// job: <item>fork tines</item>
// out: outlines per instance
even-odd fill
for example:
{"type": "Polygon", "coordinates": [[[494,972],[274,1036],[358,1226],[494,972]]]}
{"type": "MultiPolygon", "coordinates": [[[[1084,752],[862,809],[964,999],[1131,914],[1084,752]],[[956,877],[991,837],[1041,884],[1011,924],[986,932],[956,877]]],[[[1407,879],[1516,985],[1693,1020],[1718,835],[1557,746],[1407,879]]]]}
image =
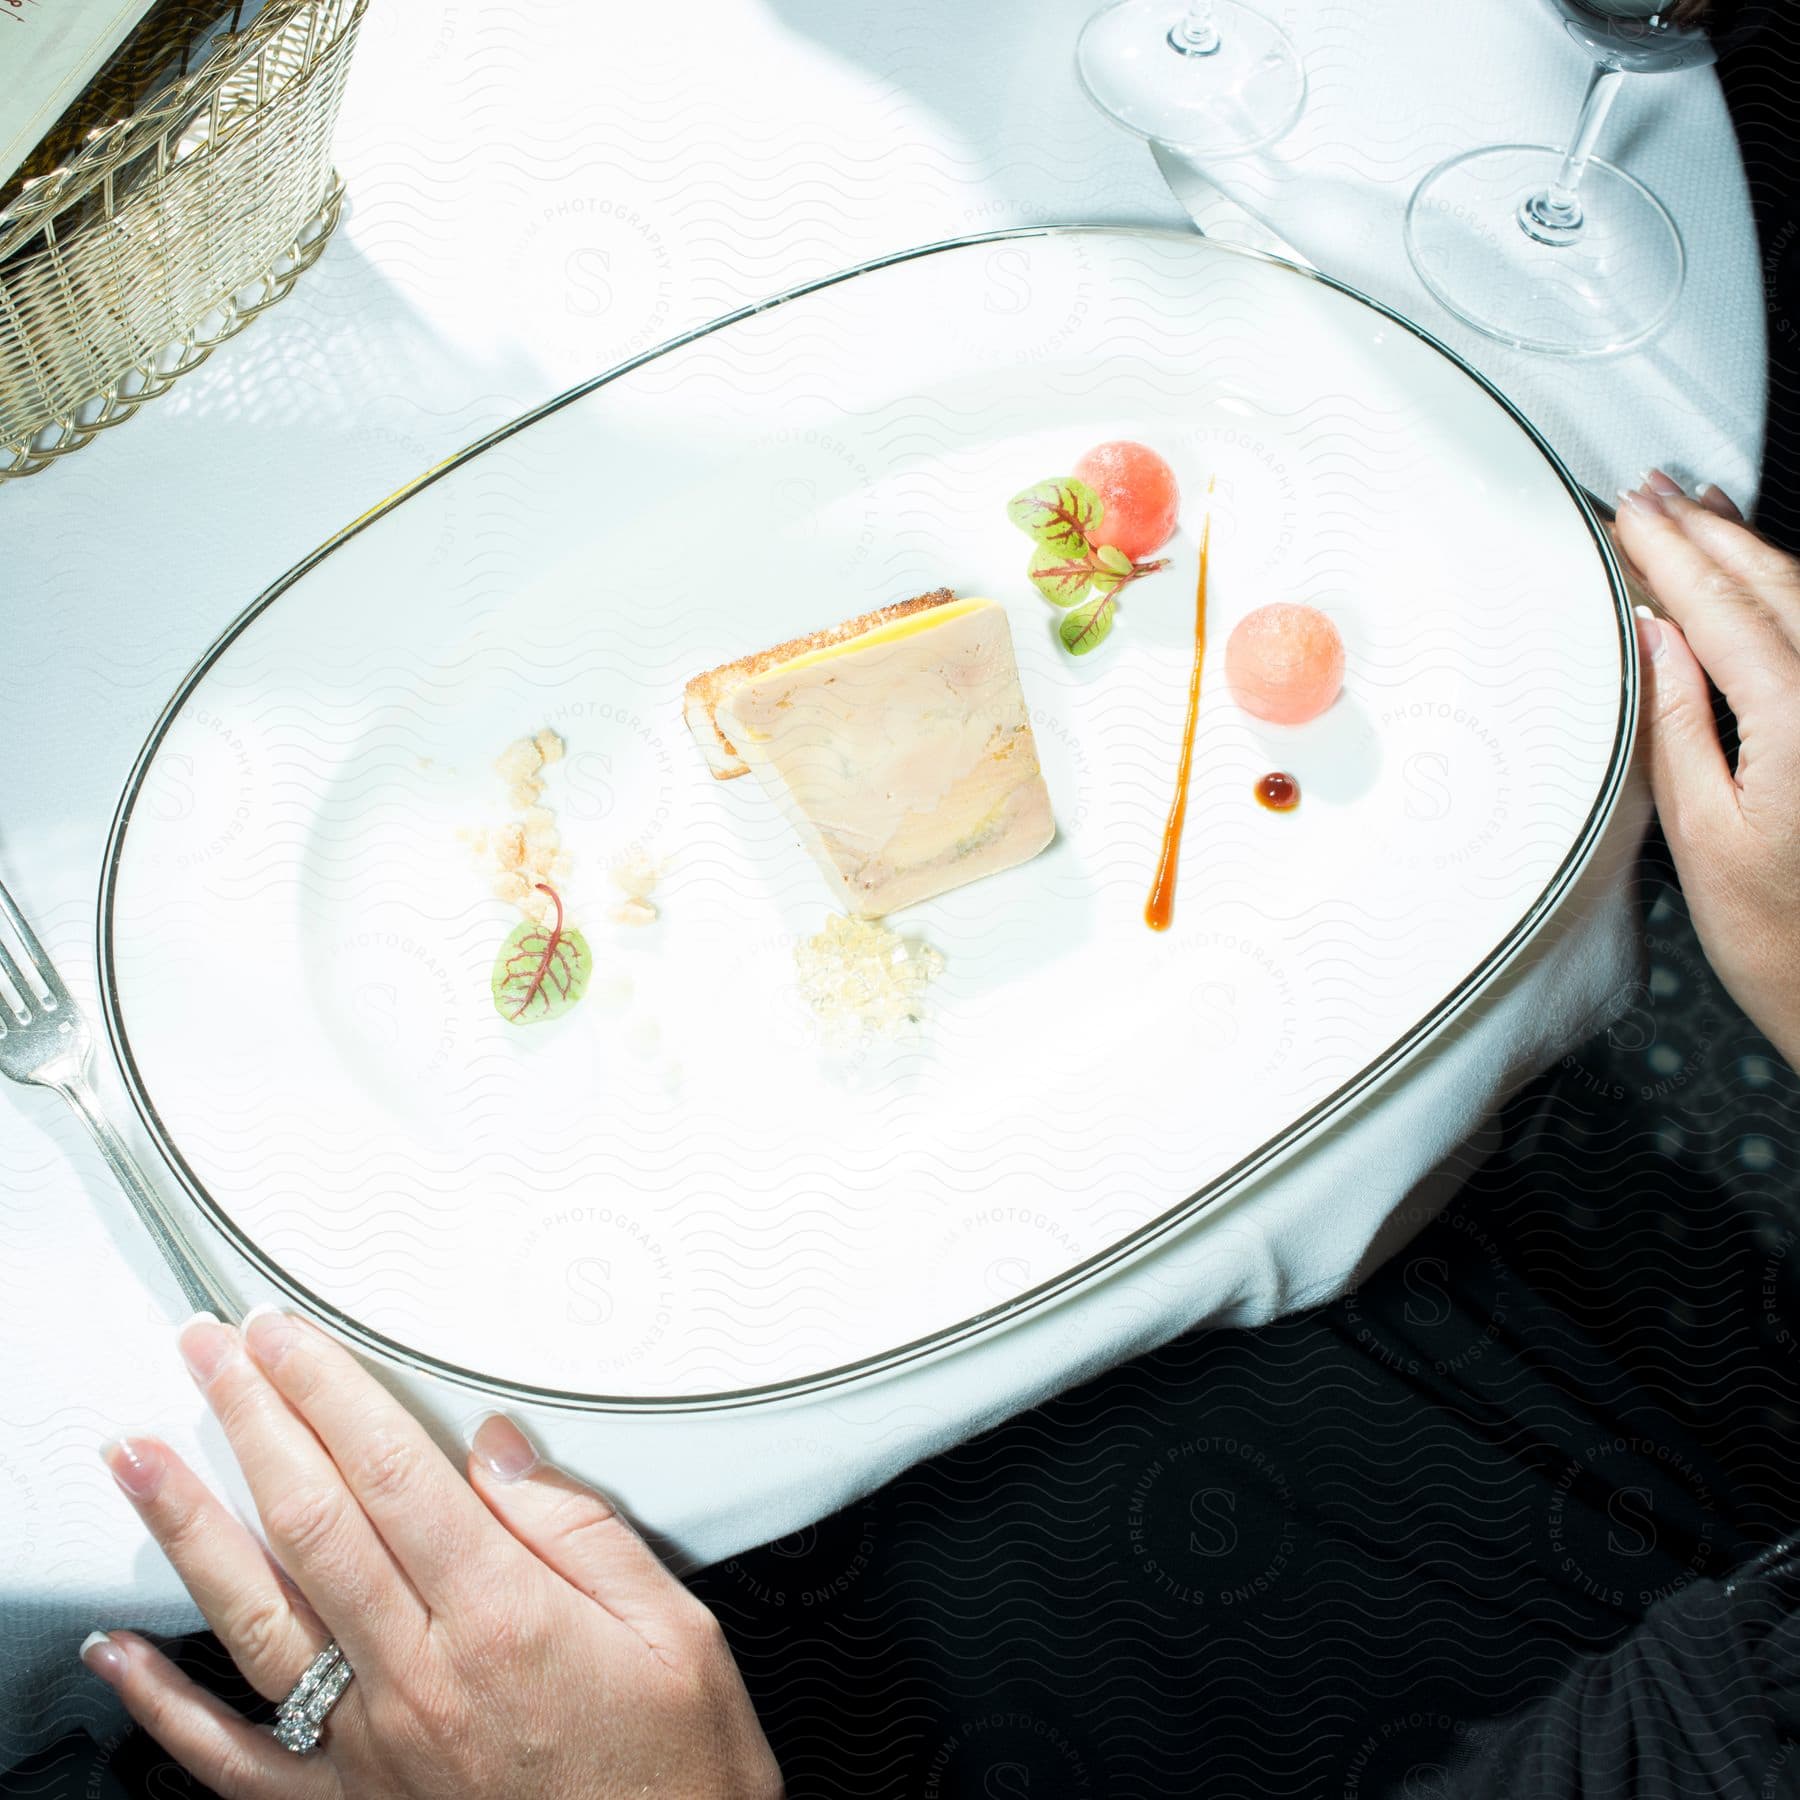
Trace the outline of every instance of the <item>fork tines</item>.
{"type": "MultiPolygon", "coordinates": [[[[68,995],[47,953],[4,887],[0,883],[0,916],[12,929],[37,980],[32,983],[8,946],[6,933],[0,930],[0,997],[6,1000],[6,1008],[22,1025],[40,1012],[53,1012],[68,1005],[68,995]]],[[[0,1032],[6,1028],[5,1013],[0,1011],[0,1032]]]]}

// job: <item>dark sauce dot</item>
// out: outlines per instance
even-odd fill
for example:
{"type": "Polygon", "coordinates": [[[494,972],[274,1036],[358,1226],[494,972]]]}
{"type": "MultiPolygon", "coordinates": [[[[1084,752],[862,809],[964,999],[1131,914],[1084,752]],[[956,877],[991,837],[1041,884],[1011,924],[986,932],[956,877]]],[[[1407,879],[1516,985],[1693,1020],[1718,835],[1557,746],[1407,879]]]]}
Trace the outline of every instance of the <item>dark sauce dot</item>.
{"type": "Polygon", "coordinates": [[[1256,798],[1261,805],[1272,811],[1288,811],[1296,807],[1301,796],[1297,780],[1291,775],[1284,772],[1271,772],[1258,778],[1253,789],[1256,798]]]}

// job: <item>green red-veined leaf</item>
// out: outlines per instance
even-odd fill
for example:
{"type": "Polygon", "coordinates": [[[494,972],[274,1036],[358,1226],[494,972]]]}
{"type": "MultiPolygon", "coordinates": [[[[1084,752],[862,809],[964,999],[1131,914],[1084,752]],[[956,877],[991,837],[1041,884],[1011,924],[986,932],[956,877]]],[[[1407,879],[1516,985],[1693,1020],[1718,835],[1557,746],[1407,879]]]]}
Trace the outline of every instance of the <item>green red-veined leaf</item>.
{"type": "Polygon", "coordinates": [[[1041,481],[1015,495],[1006,505],[1009,519],[1039,544],[1046,545],[1072,556],[1086,556],[1090,549],[1088,535],[1098,523],[1103,505],[1092,489],[1072,476],[1041,481]]]}
{"type": "Polygon", "coordinates": [[[510,1022],[521,1025],[546,1021],[563,1015],[580,1000],[592,975],[592,953],[582,933],[566,926],[560,896],[547,884],[538,884],[538,891],[550,894],[555,912],[549,924],[526,920],[513,930],[502,945],[491,976],[491,991],[497,1011],[510,1022]]]}
{"type": "Polygon", "coordinates": [[[1094,553],[1096,563],[1102,568],[1122,576],[1132,573],[1134,566],[1131,558],[1113,546],[1107,545],[1098,547],[1094,553]]]}
{"type": "Polygon", "coordinates": [[[1065,648],[1074,656],[1085,655],[1106,639],[1112,628],[1117,608],[1116,597],[1109,593],[1087,601],[1067,612],[1059,624],[1058,635],[1065,648]]]}
{"type": "Polygon", "coordinates": [[[1043,597],[1058,607],[1073,606],[1087,593],[1092,577],[1092,566],[1085,553],[1075,557],[1041,542],[1034,550],[1028,569],[1028,577],[1043,597]]]}

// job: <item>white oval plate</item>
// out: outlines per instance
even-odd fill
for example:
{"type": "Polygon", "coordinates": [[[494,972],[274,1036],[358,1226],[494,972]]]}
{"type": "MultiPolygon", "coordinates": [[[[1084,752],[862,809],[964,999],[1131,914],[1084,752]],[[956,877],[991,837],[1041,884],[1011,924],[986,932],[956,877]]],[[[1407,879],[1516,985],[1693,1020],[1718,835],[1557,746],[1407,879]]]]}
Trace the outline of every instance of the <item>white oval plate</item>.
{"type": "Polygon", "coordinates": [[[122,802],[104,876],[102,965],[109,1024],[138,1107],[202,1207],[271,1280],[377,1351],[493,1389],[575,1404],[725,1405],[870,1373],[1048,1303],[1323,1129],[1447,1023],[1540,926],[1596,842],[1628,757],[1637,681],[1627,605],[1603,532],[1554,454],[1479,378],[1407,324],[1331,282],[1179,232],[1062,229],[998,234],[914,252],[734,316],[567,394],[453,459],[333,539],[249,606],[184,684],[149,740],[122,802]],[[681,725],[681,685],[700,668],[938,584],[1006,604],[1060,832],[1043,857],[900,916],[948,959],[918,1042],[831,1055],[795,996],[791,950],[828,916],[824,886],[753,781],[713,782],[681,725]],[[1172,460],[1187,498],[1171,571],[1134,587],[1110,643],[1080,662],[1061,652],[1003,502],[1111,437],[1143,439],[1172,460]],[[488,971],[513,920],[456,834],[506,814],[492,759],[508,741],[547,724],[568,741],[549,791],[576,863],[564,889],[600,965],[594,992],[563,1022],[519,1030],[494,1013],[488,971]],[[1349,649],[1344,697],[1300,731],[1263,726],[1231,705],[1218,653],[1238,616],[1272,598],[1305,598],[1337,620],[1349,649]],[[1190,660],[1195,544],[1213,479],[1211,643],[1175,928],[1155,935],[1141,916],[1173,780],[1190,660]],[[640,843],[668,862],[654,927],[613,926],[607,868],[640,843]],[[1252,779],[1275,766],[1300,776],[1301,809],[1277,818],[1252,803],[1252,779]]]}

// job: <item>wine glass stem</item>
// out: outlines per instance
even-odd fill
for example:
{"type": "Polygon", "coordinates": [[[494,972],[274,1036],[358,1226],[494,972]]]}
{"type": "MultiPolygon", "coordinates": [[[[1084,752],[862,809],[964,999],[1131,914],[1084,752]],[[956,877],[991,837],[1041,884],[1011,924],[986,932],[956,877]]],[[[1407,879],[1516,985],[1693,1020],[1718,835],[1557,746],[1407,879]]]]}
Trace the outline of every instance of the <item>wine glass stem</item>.
{"type": "Polygon", "coordinates": [[[1185,56],[1208,56],[1218,51],[1221,41],[1216,22],[1213,0],[1195,0],[1181,20],[1168,31],[1167,40],[1172,48],[1185,56]]]}
{"type": "Polygon", "coordinates": [[[1626,73],[1619,68],[1596,67],[1574,133],[1557,173],[1544,193],[1530,197],[1521,208],[1521,222],[1529,232],[1533,224],[1564,236],[1579,231],[1584,219],[1578,193],[1581,179],[1626,73]]]}

